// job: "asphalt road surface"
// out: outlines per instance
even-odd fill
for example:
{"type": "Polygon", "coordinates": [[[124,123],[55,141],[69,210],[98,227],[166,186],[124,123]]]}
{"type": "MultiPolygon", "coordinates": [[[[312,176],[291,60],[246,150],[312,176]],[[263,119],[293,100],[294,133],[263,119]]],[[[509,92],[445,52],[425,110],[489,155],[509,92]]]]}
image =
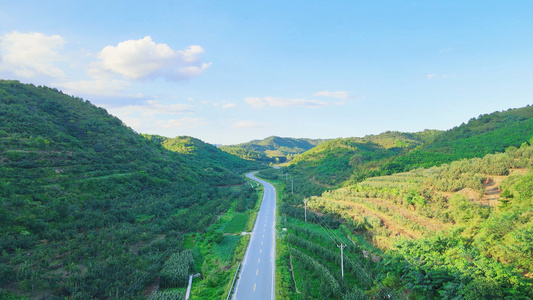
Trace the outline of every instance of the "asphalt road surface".
{"type": "Polygon", "coordinates": [[[255,173],[246,174],[246,176],[262,184],[264,188],[264,194],[261,206],[257,216],[255,224],[236,285],[233,299],[238,300],[274,300],[275,278],[275,216],[276,194],[274,187],[269,183],[253,176],[255,173]]]}

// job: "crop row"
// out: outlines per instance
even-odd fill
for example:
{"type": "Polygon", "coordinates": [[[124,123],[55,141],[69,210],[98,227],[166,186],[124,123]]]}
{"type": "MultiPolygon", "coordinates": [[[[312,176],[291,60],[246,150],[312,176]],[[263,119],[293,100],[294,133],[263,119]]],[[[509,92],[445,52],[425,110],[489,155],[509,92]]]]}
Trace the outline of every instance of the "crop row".
{"type": "Polygon", "coordinates": [[[180,290],[161,290],[163,291],[158,291],[155,293],[151,294],[148,300],[180,300],[185,299],[184,291],[180,290]]]}
{"type": "Polygon", "coordinates": [[[161,271],[160,276],[160,288],[173,288],[182,287],[186,286],[188,282],[188,278],[193,269],[194,261],[192,250],[185,250],[180,253],[176,253],[171,256],[165,263],[161,271]]]}

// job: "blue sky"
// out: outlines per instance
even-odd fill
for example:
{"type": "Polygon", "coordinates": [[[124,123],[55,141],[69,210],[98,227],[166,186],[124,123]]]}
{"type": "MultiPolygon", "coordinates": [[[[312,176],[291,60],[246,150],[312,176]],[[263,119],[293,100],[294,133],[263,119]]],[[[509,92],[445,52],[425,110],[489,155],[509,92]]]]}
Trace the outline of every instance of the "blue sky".
{"type": "Polygon", "coordinates": [[[362,136],[392,130],[412,132],[428,129],[449,129],[481,114],[533,104],[533,1],[151,1],[21,1],[0,1],[0,78],[55,87],[105,108],[138,132],[169,136],[190,135],[210,143],[233,144],[274,135],[289,137],[327,138],[362,136]]]}

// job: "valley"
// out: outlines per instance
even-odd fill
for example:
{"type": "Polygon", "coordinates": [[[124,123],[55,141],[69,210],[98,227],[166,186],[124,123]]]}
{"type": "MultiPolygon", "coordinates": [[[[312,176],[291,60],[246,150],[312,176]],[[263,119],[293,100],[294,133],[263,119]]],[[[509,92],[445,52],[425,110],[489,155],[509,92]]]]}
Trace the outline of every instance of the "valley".
{"type": "Polygon", "coordinates": [[[102,109],[81,98],[69,96],[56,89],[2,79],[0,87],[0,298],[9,299],[184,299],[190,275],[196,275],[192,280],[190,299],[226,299],[249,299],[255,291],[269,299],[532,299],[533,271],[533,222],[533,145],[533,110],[531,106],[485,114],[446,131],[426,130],[415,133],[388,131],[381,134],[328,140],[272,137],[237,145],[215,147],[193,137],[139,134],[102,109]],[[253,170],[264,187],[244,176],[253,170]],[[233,277],[238,279],[232,290],[233,277]]]}

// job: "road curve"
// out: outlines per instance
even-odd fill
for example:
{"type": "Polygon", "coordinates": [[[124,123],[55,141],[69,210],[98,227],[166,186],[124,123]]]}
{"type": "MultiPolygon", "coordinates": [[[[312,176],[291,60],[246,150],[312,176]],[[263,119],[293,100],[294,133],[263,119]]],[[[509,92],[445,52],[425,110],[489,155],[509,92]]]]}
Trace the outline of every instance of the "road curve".
{"type": "Polygon", "coordinates": [[[264,193],[262,203],[259,210],[249,244],[243,262],[232,300],[246,300],[250,299],[259,300],[273,300],[275,297],[275,224],[276,199],[276,192],[274,187],[269,183],[254,176],[255,172],[246,175],[247,177],[256,181],[263,185],[264,189],[264,193]]]}

